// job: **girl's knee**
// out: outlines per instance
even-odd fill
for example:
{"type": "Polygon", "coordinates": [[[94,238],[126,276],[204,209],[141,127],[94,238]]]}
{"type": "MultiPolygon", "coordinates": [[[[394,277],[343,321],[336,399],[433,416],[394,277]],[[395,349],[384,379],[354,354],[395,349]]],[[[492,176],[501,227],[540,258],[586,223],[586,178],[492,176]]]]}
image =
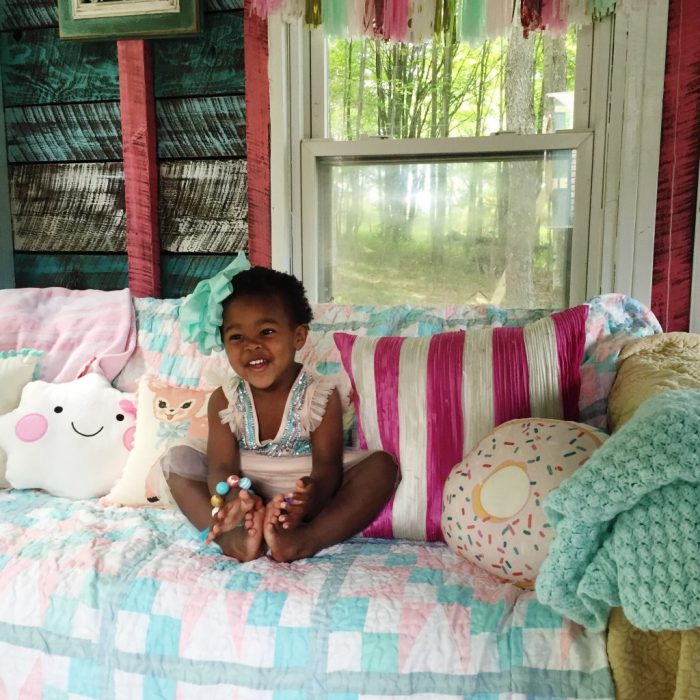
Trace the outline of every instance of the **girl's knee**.
{"type": "Polygon", "coordinates": [[[377,451],[372,456],[374,462],[373,467],[373,471],[384,478],[393,486],[397,485],[400,479],[399,474],[399,468],[392,455],[384,451],[377,451]]]}

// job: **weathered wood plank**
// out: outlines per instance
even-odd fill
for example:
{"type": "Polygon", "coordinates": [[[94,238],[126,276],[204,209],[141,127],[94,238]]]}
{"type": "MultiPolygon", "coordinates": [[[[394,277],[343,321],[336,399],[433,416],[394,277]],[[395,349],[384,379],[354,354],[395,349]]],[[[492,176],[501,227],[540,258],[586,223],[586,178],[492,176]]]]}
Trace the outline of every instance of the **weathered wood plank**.
{"type": "Polygon", "coordinates": [[[199,37],[157,41],[153,43],[155,90],[156,97],[208,96],[212,95],[241,94],[245,93],[243,17],[241,12],[213,14],[206,18],[205,30],[199,37]]]}
{"type": "Polygon", "coordinates": [[[3,86],[6,107],[73,102],[89,102],[119,99],[119,87],[116,48],[114,42],[81,42],[60,40],[56,28],[0,33],[0,62],[3,67],[3,86]]]}
{"type": "Polygon", "coordinates": [[[16,251],[25,251],[126,252],[126,226],[122,164],[108,163],[17,165],[10,167],[11,210],[16,251]]]}
{"type": "Polygon", "coordinates": [[[250,0],[246,0],[245,19],[245,35],[246,111],[247,117],[246,132],[249,190],[249,244],[251,261],[255,264],[270,267],[272,262],[270,198],[270,113],[268,68],[268,39],[267,22],[250,12],[249,6],[250,0]]]}
{"type": "Polygon", "coordinates": [[[68,254],[53,255],[30,253],[14,253],[17,287],[45,287],[56,286],[74,289],[99,289],[108,291],[127,287],[127,255],[112,255],[68,254]]]}
{"type": "Polygon", "coordinates": [[[122,154],[119,102],[103,102],[97,103],[33,106],[11,108],[5,109],[7,135],[8,158],[10,163],[19,163],[57,161],[84,161],[121,160],[122,154]]]}
{"type": "Polygon", "coordinates": [[[5,121],[2,91],[0,89],[0,288],[13,288],[15,284],[13,257],[13,241],[10,211],[10,203],[5,134],[5,121]]]}
{"type": "MultiPolygon", "coordinates": [[[[205,0],[204,7],[205,12],[220,11],[243,9],[244,4],[242,0],[205,0]]],[[[205,21],[205,30],[206,28],[206,19],[205,21]]]]}
{"type": "Polygon", "coordinates": [[[199,256],[181,255],[169,253],[162,256],[163,294],[164,298],[174,298],[183,296],[192,292],[199,281],[209,278],[224,268],[233,261],[237,252],[229,255],[203,255],[199,256]]]}
{"type": "Polygon", "coordinates": [[[206,253],[231,253],[246,247],[248,238],[247,214],[248,210],[246,160],[231,161],[173,161],[161,163],[160,170],[161,247],[164,251],[206,253]]]}
{"type": "Polygon", "coordinates": [[[117,41],[119,65],[126,205],[127,213],[127,249],[129,261],[129,287],[133,295],[140,297],[158,297],[160,293],[160,256],[158,198],[158,173],[156,151],[156,124],[152,74],[152,56],[149,42],[141,40],[117,41]]]}
{"type": "Polygon", "coordinates": [[[41,27],[56,27],[58,23],[57,0],[0,0],[0,30],[12,30],[41,27]]]}
{"type": "Polygon", "coordinates": [[[156,105],[158,124],[158,155],[163,158],[193,159],[207,157],[217,158],[244,157],[246,153],[245,142],[245,98],[241,96],[218,96],[201,98],[165,99],[159,100],[156,105]]]}

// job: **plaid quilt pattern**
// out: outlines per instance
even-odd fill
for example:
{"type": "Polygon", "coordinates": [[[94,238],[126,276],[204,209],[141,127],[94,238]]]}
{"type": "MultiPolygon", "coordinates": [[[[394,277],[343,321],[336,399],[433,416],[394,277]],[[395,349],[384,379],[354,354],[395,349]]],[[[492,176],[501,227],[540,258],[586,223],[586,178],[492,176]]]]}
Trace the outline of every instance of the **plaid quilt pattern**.
{"type": "Polygon", "coordinates": [[[539,604],[533,594],[499,582],[452,554],[445,545],[386,540],[355,539],[322,552],[316,557],[291,564],[277,564],[266,558],[243,564],[223,557],[216,546],[203,546],[183,516],[174,510],[101,508],[96,501],[71,501],[32,491],[0,491],[0,698],[174,700],[234,698],[264,700],[407,698],[470,698],[478,700],[585,698],[599,700],[615,697],[602,634],[591,634],[539,604]]]}

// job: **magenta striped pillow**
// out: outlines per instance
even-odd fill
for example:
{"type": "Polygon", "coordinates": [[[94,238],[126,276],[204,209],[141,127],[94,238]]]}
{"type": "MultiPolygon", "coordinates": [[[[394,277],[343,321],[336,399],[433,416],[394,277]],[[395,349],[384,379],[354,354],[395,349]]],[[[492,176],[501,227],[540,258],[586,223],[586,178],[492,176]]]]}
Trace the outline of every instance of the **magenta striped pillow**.
{"type": "Polygon", "coordinates": [[[442,541],[440,526],[443,485],[450,471],[478,441],[498,425],[511,419],[533,417],[578,420],[579,370],[583,353],[588,306],[582,305],[546,317],[521,328],[492,328],[443,333],[420,338],[357,336],[345,333],[333,334],[344,367],[351,380],[360,446],[365,449],[384,450],[393,455],[401,466],[402,480],[395,495],[375,521],[364,532],[365,536],[442,541]]]}

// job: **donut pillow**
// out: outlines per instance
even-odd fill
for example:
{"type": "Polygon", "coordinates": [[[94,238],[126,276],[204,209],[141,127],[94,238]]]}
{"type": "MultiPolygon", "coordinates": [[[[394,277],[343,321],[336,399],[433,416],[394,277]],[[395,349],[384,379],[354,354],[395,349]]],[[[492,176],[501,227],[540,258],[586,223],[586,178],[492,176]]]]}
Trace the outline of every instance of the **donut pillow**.
{"type": "Polygon", "coordinates": [[[499,426],[479,442],[450,473],[444,487],[441,525],[446,544],[457,554],[503,580],[525,587],[532,587],[542,562],[546,556],[553,533],[544,513],[543,504],[547,495],[586,462],[607,437],[605,433],[590,426],[570,421],[531,418],[513,420],[499,426]]]}

